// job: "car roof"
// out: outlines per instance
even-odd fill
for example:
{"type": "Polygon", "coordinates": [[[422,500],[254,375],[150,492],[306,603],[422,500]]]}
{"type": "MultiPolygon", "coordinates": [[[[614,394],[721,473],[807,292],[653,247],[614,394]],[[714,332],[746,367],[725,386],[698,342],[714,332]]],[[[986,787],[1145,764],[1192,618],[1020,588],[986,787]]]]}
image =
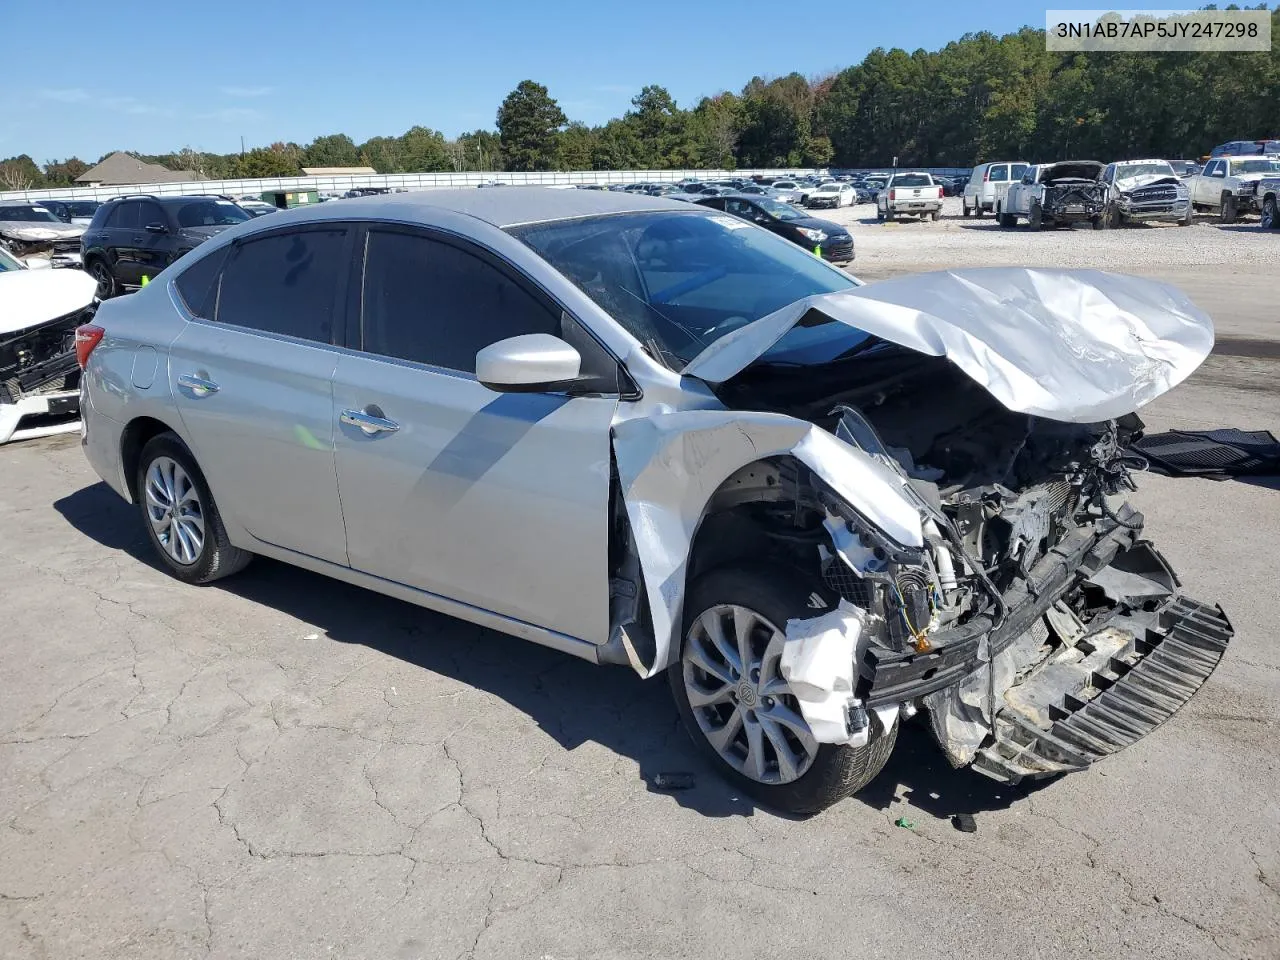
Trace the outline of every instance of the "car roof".
{"type": "Polygon", "coordinates": [[[417,219],[432,220],[435,212],[448,211],[470,216],[500,229],[522,224],[601,215],[659,210],[687,211],[687,204],[638,193],[601,190],[558,190],[532,186],[510,187],[500,190],[444,189],[336,200],[312,206],[296,207],[287,212],[291,222],[389,217],[411,221],[417,219]]]}

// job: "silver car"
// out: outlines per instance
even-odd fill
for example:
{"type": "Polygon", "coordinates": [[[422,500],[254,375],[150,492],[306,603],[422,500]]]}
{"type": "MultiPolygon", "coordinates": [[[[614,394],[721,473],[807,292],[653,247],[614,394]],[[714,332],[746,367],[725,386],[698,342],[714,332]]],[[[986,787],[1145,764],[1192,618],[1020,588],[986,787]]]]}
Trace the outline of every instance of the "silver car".
{"type": "Polygon", "coordinates": [[[975,269],[864,284],[756,225],[698,206],[626,193],[512,188],[496,191],[436,191],[300,208],[236,226],[182,258],[134,296],[108,301],[78,333],[86,456],[105,482],[134,504],[161,564],[180,580],[203,585],[238,571],[259,553],[604,664],[628,665],[644,678],[665,673],[691,735],[733,781],[765,803],[796,812],[814,811],[866,785],[886,763],[902,719],[923,711],[951,761],[1010,781],[1079,769],[1150,731],[1188,699],[1218,664],[1232,632],[1222,611],[1184,598],[1166,562],[1141,534],[1142,516],[1114,496],[1129,482],[1126,446],[1141,424],[1131,412],[1187,377],[1213,348],[1212,325],[1183,294],[1152,281],[1088,272],[975,269]]]}

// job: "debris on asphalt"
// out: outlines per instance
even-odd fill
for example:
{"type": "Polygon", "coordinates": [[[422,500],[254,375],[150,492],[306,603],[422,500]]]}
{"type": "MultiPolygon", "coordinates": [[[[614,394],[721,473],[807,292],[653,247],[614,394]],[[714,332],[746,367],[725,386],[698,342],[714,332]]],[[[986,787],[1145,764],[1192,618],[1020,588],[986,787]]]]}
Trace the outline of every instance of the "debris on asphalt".
{"type": "Polygon", "coordinates": [[[960,832],[973,833],[977,831],[977,826],[975,817],[967,812],[953,816],[952,821],[953,826],[960,832]]]}
{"type": "Polygon", "coordinates": [[[314,641],[319,639],[319,633],[312,633],[305,635],[302,639],[309,641],[314,641]]]}
{"type": "Polygon", "coordinates": [[[1203,431],[1177,430],[1145,436],[1131,445],[1130,450],[1145,459],[1151,472],[1169,476],[1199,476],[1221,480],[1236,476],[1280,474],[1280,442],[1267,430],[1248,431],[1232,428],[1203,431]]]}
{"type": "Polygon", "coordinates": [[[901,816],[894,821],[896,826],[907,829],[915,829],[916,825],[916,822],[908,819],[905,816],[901,816]]]}
{"type": "Polygon", "coordinates": [[[650,781],[655,789],[665,791],[675,791],[691,789],[696,786],[696,778],[693,773],[683,772],[667,772],[655,774],[650,781]]]}

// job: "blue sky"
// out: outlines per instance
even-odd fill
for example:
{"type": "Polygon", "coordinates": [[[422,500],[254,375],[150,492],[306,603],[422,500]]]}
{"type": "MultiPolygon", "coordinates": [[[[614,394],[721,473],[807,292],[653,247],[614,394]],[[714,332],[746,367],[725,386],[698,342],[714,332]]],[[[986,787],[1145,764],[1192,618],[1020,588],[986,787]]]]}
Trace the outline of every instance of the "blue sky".
{"type": "Polygon", "coordinates": [[[4,107],[0,110],[0,157],[28,152],[38,163],[74,155],[91,162],[112,148],[158,153],[187,146],[221,153],[276,140],[307,142],[319,135],[345,131],[358,142],[375,135],[397,135],[417,123],[451,135],[492,125],[499,102],[523,78],[544,83],[570,118],[593,124],[621,114],[640,87],[651,82],[665,86],[682,106],[725,89],[739,90],[753,75],[823,74],[857,63],[875,46],[935,49],[969,31],[1010,32],[1025,24],[1043,25],[1043,9],[1000,0],[982,5],[967,3],[798,4],[756,0],[619,3],[562,0],[554,4],[491,0],[474,3],[399,0],[317,0],[285,6],[229,0],[133,8],[127,4],[105,17],[97,7],[71,0],[58,7],[62,27],[51,22],[47,5],[8,3],[0,22],[12,42],[5,45],[4,107]],[[73,43],[60,53],[58,38],[73,43]]]}

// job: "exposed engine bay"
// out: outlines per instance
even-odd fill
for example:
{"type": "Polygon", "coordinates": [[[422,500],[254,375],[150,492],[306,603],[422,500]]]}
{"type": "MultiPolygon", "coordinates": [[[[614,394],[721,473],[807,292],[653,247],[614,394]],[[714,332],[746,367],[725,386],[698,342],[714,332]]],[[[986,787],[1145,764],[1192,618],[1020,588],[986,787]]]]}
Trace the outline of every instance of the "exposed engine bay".
{"type": "Polygon", "coordinates": [[[1221,611],[1180,599],[1175,574],[1141,535],[1143,516],[1115,499],[1134,487],[1124,449],[1141,435],[1142,422],[1134,415],[1095,424],[1066,423],[1009,411],[947,361],[880,341],[823,368],[758,365],[718,389],[727,406],[742,403],[809,420],[896,471],[924,518],[924,548],[912,549],[893,543],[810,471],[779,468],[777,498],[748,506],[753,522],[832,595],[858,609],[861,639],[851,730],[865,724],[865,711],[893,703],[928,708],[935,733],[954,765],[972,764],[991,776],[1011,781],[1075,770],[1143,735],[1177,709],[1215,667],[1232,631],[1221,611]]]}

